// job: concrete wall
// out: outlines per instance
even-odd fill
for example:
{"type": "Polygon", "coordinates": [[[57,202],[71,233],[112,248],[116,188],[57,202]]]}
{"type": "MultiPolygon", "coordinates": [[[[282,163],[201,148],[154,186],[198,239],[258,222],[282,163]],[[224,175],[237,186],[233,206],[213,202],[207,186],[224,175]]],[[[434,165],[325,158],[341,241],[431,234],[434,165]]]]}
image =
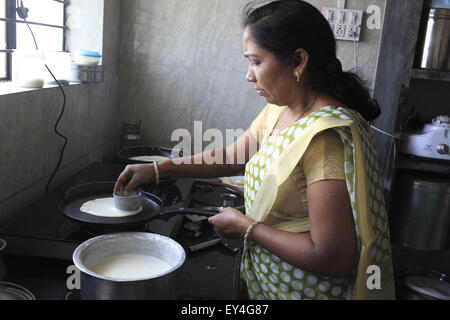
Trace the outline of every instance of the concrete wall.
{"type": "MultiPolygon", "coordinates": [[[[63,141],[53,131],[54,124],[61,110],[62,98],[58,87],[10,94],[0,96],[0,226],[38,199],[43,196],[47,182],[57,163],[63,141]]],[[[117,125],[119,123],[118,100],[119,72],[118,74],[119,21],[120,0],[107,0],[103,11],[104,23],[103,45],[103,62],[106,68],[104,83],[91,85],[76,85],[64,88],[67,98],[66,110],[58,128],[69,140],[61,167],[52,184],[53,188],[93,161],[100,161],[105,157],[110,157],[116,151],[119,140],[117,125]]],[[[94,2],[103,5],[103,0],[94,2]]],[[[93,4],[93,0],[85,0],[76,2],[88,1],[93,4]]]]}
{"type": "MultiPolygon", "coordinates": [[[[68,29],[66,33],[66,50],[70,52],[74,52],[77,50],[87,50],[96,51],[101,53],[103,50],[104,4],[105,0],[83,0],[79,1],[72,1],[66,8],[66,25],[68,29]]],[[[118,1],[113,1],[111,5],[108,2],[108,6],[116,6],[120,5],[120,0],[118,1]]],[[[110,34],[109,41],[113,40],[115,42],[116,35],[110,34]]],[[[113,19],[110,23],[114,24],[113,19]]]]}
{"type": "MultiPolygon", "coordinates": [[[[174,129],[185,128],[193,132],[193,121],[202,120],[204,129],[211,128],[226,129],[247,128],[263,106],[265,102],[245,80],[247,61],[243,56],[242,37],[240,22],[241,7],[246,1],[238,0],[133,0],[122,2],[120,48],[120,66],[121,87],[120,102],[122,119],[127,122],[136,123],[142,121],[145,143],[172,146],[171,134],[174,129]]],[[[358,72],[372,89],[374,81],[381,34],[381,30],[364,30],[361,37],[361,42],[357,43],[358,72]]],[[[354,69],[354,43],[346,41],[338,41],[338,56],[342,62],[345,70],[354,69]]],[[[381,17],[384,16],[385,0],[347,0],[347,8],[365,10],[371,5],[378,5],[381,9],[381,17]]],[[[337,0],[308,1],[319,8],[326,6],[337,7],[337,0]]],[[[366,24],[367,14],[363,22],[366,24]]]]}

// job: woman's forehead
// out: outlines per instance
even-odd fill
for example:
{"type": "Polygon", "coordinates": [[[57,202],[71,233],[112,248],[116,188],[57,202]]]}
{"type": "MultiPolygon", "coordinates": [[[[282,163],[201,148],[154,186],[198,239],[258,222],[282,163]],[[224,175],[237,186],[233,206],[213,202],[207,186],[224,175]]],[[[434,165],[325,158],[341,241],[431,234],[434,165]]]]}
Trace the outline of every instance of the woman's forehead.
{"type": "Polygon", "coordinates": [[[248,30],[248,28],[246,28],[243,33],[244,53],[245,56],[252,56],[264,54],[267,50],[266,50],[258,45],[258,44],[254,39],[251,34],[248,30]]]}
{"type": "Polygon", "coordinates": [[[244,44],[244,46],[250,41],[252,40],[251,36],[247,28],[245,29],[244,30],[242,36],[244,44]]]}

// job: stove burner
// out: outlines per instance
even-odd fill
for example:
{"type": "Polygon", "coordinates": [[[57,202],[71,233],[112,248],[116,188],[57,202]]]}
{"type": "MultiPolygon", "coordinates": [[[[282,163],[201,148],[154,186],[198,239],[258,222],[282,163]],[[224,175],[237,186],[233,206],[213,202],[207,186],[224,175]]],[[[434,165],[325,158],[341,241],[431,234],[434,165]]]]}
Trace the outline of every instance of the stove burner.
{"type": "Polygon", "coordinates": [[[232,207],[239,206],[244,204],[244,200],[242,196],[238,194],[233,190],[229,189],[225,187],[219,187],[207,184],[200,181],[198,181],[193,185],[189,206],[193,208],[212,207],[232,207]]]}
{"type": "Polygon", "coordinates": [[[202,223],[201,221],[192,221],[184,224],[184,228],[189,231],[193,232],[196,234],[200,234],[200,232],[202,229],[203,228],[202,223]]]}
{"type": "Polygon", "coordinates": [[[199,251],[199,250],[208,248],[215,245],[220,242],[220,239],[213,227],[208,221],[207,217],[201,217],[193,215],[194,216],[186,216],[185,219],[190,221],[183,223],[183,228],[178,231],[177,238],[184,247],[191,252],[199,251]]]}
{"type": "Polygon", "coordinates": [[[153,194],[158,197],[163,201],[165,207],[174,205],[182,200],[182,194],[180,190],[172,183],[164,183],[157,186],[154,182],[149,184],[145,184],[141,186],[141,189],[146,192],[153,194]]]}

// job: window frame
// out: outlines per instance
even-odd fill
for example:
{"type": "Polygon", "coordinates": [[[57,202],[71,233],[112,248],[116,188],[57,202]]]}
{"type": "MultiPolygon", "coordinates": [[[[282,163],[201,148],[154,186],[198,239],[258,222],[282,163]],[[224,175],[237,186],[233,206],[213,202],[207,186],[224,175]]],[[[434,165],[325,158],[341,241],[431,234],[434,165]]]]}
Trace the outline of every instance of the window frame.
{"type": "MultiPolygon", "coordinates": [[[[6,19],[0,20],[6,24],[6,44],[7,48],[0,50],[0,53],[6,53],[7,57],[6,62],[6,68],[7,72],[6,77],[0,77],[0,81],[11,81],[12,75],[12,54],[13,50],[17,48],[17,39],[16,24],[25,22],[16,19],[16,0],[6,0],[6,19]]],[[[66,0],[51,0],[63,4],[63,25],[52,25],[48,24],[29,21],[27,22],[31,25],[38,25],[50,27],[55,28],[59,28],[63,29],[62,51],[66,51],[66,33],[67,29],[66,22],[67,22],[66,17],[68,1],[66,0]]]]}

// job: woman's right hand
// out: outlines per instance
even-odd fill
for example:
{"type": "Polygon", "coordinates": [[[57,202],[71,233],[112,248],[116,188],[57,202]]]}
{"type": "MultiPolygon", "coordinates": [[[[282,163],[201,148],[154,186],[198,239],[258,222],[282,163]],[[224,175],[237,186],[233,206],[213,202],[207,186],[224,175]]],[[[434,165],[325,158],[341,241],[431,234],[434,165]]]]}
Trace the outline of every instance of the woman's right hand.
{"type": "Polygon", "coordinates": [[[155,170],[153,164],[138,164],[136,165],[130,165],[126,166],[125,170],[122,172],[117,180],[114,188],[114,192],[121,191],[131,191],[135,190],[138,185],[155,180],[155,170]]]}

